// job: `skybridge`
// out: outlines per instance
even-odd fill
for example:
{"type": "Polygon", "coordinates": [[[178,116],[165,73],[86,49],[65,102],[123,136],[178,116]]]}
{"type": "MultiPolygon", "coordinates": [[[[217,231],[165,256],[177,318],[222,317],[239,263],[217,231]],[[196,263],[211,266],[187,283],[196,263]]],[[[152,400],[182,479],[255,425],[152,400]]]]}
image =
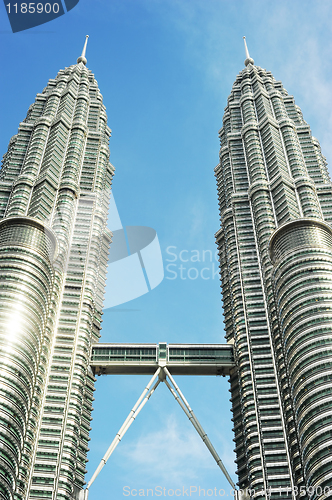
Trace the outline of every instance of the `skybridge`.
{"type": "Polygon", "coordinates": [[[88,500],[89,489],[135,419],[161,382],[165,384],[192,424],[208,449],[234,491],[234,500],[245,500],[249,498],[246,492],[238,491],[223,463],[182,392],[174,379],[172,375],[203,375],[222,376],[229,375],[231,369],[235,367],[233,346],[229,344],[224,345],[218,344],[169,344],[162,342],[158,344],[138,344],[102,343],[92,346],[90,361],[90,365],[95,375],[151,375],[153,375],[122,425],[84,490],[79,490],[74,493],[74,500],[88,500]]]}
{"type": "Polygon", "coordinates": [[[95,375],[125,374],[144,375],[152,375],[159,366],[166,366],[173,375],[203,375],[222,376],[229,375],[231,369],[234,365],[234,361],[233,346],[229,344],[224,345],[218,344],[168,344],[164,343],[154,344],[105,344],[99,343],[92,347],[90,365],[95,375]]]}

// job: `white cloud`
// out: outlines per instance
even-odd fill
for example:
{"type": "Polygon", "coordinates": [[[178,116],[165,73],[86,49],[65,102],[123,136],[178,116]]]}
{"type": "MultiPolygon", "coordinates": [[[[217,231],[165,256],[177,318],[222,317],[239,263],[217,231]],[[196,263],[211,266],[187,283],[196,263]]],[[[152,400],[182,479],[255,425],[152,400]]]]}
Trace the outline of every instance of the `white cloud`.
{"type": "MultiPolygon", "coordinates": [[[[156,481],[161,484],[181,485],[202,477],[202,472],[215,469],[217,467],[214,461],[201,439],[188,421],[180,422],[174,414],[167,415],[166,424],[161,424],[162,428],[141,436],[129,446],[123,447],[122,453],[132,474],[132,480],[135,476],[148,478],[151,482],[156,481]]],[[[228,466],[229,458],[233,458],[227,448],[221,458],[225,458],[228,466]]],[[[233,460],[230,468],[234,467],[233,460]]]]}

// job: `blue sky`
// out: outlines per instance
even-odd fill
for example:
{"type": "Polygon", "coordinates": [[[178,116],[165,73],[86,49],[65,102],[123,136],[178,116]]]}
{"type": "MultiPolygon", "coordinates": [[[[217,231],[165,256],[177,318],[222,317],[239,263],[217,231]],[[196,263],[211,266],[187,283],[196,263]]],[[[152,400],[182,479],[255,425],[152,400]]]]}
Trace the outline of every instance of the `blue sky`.
{"type": "MultiPolygon", "coordinates": [[[[42,26],[12,35],[3,4],[0,5],[1,69],[0,93],[1,111],[0,129],[1,154],[5,153],[9,141],[36,95],[59,70],[74,63],[80,54],[86,33],[90,35],[87,52],[88,66],[96,76],[106,105],[109,125],[113,131],[110,145],[112,162],[116,169],[113,186],[116,203],[123,224],[149,226],[157,231],[164,260],[165,277],[162,283],[149,293],[126,304],[105,310],[102,337],[104,342],[223,342],[223,322],[217,262],[180,262],[180,251],[185,258],[195,250],[202,260],[203,250],[215,251],[214,234],[219,228],[217,196],[213,170],[218,161],[218,131],[229,92],[245,58],[242,36],[246,35],[250,53],[256,64],[271,71],[295,98],[328,160],[332,159],[332,42],[331,31],[332,5],[329,1],[211,0],[80,0],[79,5],[62,17],[42,26]],[[190,279],[187,272],[191,266],[199,270],[207,266],[209,279],[190,279]],[[170,251],[178,257],[171,268],[177,272],[177,278],[166,268],[175,258],[170,251]],[[181,280],[179,264],[185,268],[181,280]]],[[[226,481],[166,388],[161,385],[138,417],[90,490],[89,500],[124,498],[123,487],[148,489],[159,485],[167,489],[192,486],[230,490],[226,481]]],[[[146,384],[146,377],[99,377],[96,388],[87,481],[146,384]]],[[[227,378],[178,377],[177,381],[234,479],[235,473],[227,378]]]]}

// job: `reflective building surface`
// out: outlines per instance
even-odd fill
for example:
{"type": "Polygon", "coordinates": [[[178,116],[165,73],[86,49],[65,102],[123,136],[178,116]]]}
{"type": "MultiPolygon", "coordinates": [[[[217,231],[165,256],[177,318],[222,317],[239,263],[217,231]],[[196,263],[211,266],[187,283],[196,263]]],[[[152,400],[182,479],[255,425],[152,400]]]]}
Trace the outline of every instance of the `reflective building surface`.
{"type": "Polygon", "coordinates": [[[332,495],[332,207],[332,186],[320,147],[293,98],[270,72],[255,65],[246,46],[245,67],[237,77],[228,100],[220,133],[220,163],[215,170],[218,187],[221,227],[216,236],[219,252],[227,342],[234,344],[237,367],[230,376],[239,487],[255,489],[254,497],[277,499],[295,499],[297,490],[303,498],[321,499],[332,495]]]}
{"type": "MultiPolygon", "coordinates": [[[[216,236],[219,249],[227,346],[199,346],[186,351],[181,344],[168,347],[174,365],[187,361],[197,372],[193,362],[209,348],[212,359],[227,361],[226,373],[230,375],[239,489],[251,489],[250,497],[277,500],[304,499],[322,500],[332,495],[332,186],[320,147],[293,98],[269,72],[255,65],[247,50],[246,66],[237,77],[228,100],[220,133],[220,162],[215,171],[218,185],[221,227],[216,236]]],[[[99,340],[108,253],[111,237],[106,225],[109,196],[114,169],[110,163],[108,143],[111,134],[98,85],[92,73],[86,67],[86,42],[82,54],[75,64],[59,72],[36,98],[4,156],[0,179],[0,500],[52,499],[65,500],[77,498],[83,487],[95,380],[90,365],[91,346],[99,340]]],[[[101,345],[92,350],[92,364],[97,373],[122,372],[113,359],[120,363],[127,352],[118,347],[101,345]]],[[[140,360],[145,371],[156,364],[156,345],[151,345],[140,360]]],[[[211,371],[210,366],[199,366],[200,371],[211,371]]]]}
{"type": "Polygon", "coordinates": [[[111,236],[106,224],[110,187],[114,169],[109,162],[109,140],[111,132],[107,125],[107,118],[98,86],[93,74],[86,67],[85,44],[82,55],[75,64],[59,72],[36,97],[17,133],[11,140],[0,173],[0,351],[0,498],[5,500],[39,498],[68,499],[83,486],[88,445],[94,385],[94,378],[89,363],[90,348],[100,337],[102,307],[108,252],[111,236]]]}

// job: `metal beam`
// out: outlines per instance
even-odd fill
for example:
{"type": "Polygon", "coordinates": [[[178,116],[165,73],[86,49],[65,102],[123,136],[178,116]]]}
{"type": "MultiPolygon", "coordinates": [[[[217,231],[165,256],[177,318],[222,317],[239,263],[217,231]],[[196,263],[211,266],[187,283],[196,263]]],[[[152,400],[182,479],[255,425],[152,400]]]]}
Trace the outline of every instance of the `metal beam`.
{"type": "Polygon", "coordinates": [[[220,469],[221,469],[227,480],[233,489],[235,490],[237,485],[233,482],[224,465],[208,437],[188,403],[172,376],[165,366],[164,371],[169,378],[175,390],[175,392],[172,388],[166,378],[165,382],[170,391],[178,402],[185,413],[212,455],[220,469]]]}
{"type": "Polygon", "coordinates": [[[161,368],[159,367],[151,379],[127,417],[124,422],[105,454],[93,475],[86,487],[85,493],[84,500],[86,500],[88,496],[87,492],[97,477],[111,455],[138,414],[144,406],[151,396],[159,384],[161,380],[159,378],[158,380],[151,390],[150,389],[152,385],[155,380],[160,374],[161,368]]]}

